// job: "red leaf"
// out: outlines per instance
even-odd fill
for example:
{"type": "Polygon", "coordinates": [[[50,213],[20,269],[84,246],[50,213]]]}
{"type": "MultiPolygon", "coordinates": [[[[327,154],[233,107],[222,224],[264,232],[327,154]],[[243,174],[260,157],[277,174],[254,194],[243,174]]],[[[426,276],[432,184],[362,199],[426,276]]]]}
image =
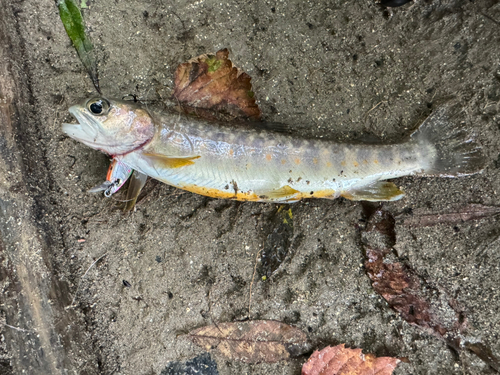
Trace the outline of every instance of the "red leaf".
{"type": "Polygon", "coordinates": [[[400,360],[390,357],[382,357],[378,358],[371,354],[363,355],[361,349],[353,349],[345,348],[343,343],[334,347],[327,347],[319,351],[315,351],[303,366],[301,375],[391,375],[400,360]]]}

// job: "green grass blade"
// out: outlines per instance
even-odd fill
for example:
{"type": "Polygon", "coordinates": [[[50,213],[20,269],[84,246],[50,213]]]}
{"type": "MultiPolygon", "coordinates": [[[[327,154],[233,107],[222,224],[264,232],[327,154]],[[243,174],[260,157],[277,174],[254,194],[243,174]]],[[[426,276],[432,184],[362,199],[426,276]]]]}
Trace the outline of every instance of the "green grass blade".
{"type": "Polygon", "coordinates": [[[82,63],[90,76],[97,91],[100,93],[97,66],[92,43],[86,33],[83,18],[79,7],[74,0],[58,0],[57,3],[61,20],[70,39],[75,48],[82,63]]]}

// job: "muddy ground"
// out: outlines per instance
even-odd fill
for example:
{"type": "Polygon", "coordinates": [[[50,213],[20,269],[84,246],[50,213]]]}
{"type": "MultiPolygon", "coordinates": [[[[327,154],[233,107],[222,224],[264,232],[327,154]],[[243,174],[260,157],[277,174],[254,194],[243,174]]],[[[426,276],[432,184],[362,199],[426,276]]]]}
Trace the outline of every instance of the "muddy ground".
{"type": "MultiPolygon", "coordinates": [[[[122,214],[115,201],[85,191],[104,180],[109,158],[67,137],[61,131],[61,122],[72,120],[66,108],[93,93],[93,87],[65,33],[53,1],[0,0],[0,106],[2,110],[0,180],[1,319],[0,374],[175,374],[179,365],[203,353],[181,335],[202,325],[246,319],[277,319],[306,330],[317,347],[342,343],[379,355],[407,357],[410,362],[400,364],[394,374],[490,374],[483,362],[468,352],[456,354],[442,342],[402,320],[371,287],[362,265],[364,260],[358,233],[364,224],[361,204],[342,199],[306,201],[292,205],[294,228],[288,256],[276,273],[264,282],[258,273],[253,284],[251,309],[249,314],[249,291],[257,257],[265,241],[278,205],[217,200],[178,191],[150,180],[134,213],[122,214]]],[[[228,47],[232,61],[250,74],[265,120],[295,124],[297,131],[349,140],[367,132],[392,142],[405,136],[441,103],[453,99],[462,103],[464,119],[483,144],[488,162],[483,174],[459,179],[405,178],[395,181],[407,194],[403,200],[383,205],[394,214],[420,208],[438,212],[472,203],[498,205],[500,132],[500,2],[492,0],[421,0],[386,13],[372,1],[216,1],[214,0],[89,1],[84,15],[97,51],[102,92],[112,98],[134,93],[139,99],[160,101],[169,97],[176,66],[192,57],[228,47]]],[[[477,221],[424,228],[397,227],[397,252],[422,275],[447,289],[466,309],[475,337],[490,343],[494,353],[500,356],[500,234],[498,216],[477,221]]],[[[299,374],[306,355],[285,363],[249,365],[226,360],[212,353],[219,374],[299,374]]]]}

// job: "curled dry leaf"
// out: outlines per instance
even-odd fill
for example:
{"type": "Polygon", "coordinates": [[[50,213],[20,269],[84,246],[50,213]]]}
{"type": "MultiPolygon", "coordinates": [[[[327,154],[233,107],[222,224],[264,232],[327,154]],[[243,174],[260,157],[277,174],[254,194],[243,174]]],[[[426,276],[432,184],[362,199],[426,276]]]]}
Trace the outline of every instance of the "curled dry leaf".
{"type": "Polygon", "coordinates": [[[272,363],[301,355],[311,349],[310,345],[304,332],[299,329],[280,322],[267,320],[242,322],[224,323],[199,328],[190,332],[187,336],[192,342],[206,350],[216,349],[221,354],[229,359],[250,363],[272,363]]]}
{"type": "Polygon", "coordinates": [[[327,347],[319,351],[315,351],[303,366],[302,371],[302,375],[371,375],[375,374],[380,375],[391,375],[396,367],[400,360],[396,358],[388,357],[380,357],[378,358],[371,354],[362,354],[362,349],[353,349],[345,348],[343,343],[334,347],[327,347]]]}
{"type": "Polygon", "coordinates": [[[178,66],[175,75],[173,96],[180,104],[182,110],[186,113],[194,113],[206,118],[220,119],[219,113],[229,116],[225,119],[244,118],[256,120],[260,119],[261,112],[255,101],[254,95],[250,81],[250,76],[234,66],[228,58],[229,53],[227,49],[219,50],[215,55],[202,55],[178,66]]]}

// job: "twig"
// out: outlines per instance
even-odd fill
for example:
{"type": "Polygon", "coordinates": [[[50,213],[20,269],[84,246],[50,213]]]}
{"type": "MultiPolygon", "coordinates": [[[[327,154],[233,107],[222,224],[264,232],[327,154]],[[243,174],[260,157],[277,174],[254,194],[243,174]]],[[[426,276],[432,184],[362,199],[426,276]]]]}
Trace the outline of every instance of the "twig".
{"type": "Polygon", "coordinates": [[[496,20],[490,16],[482,12],[479,13],[484,16],[486,18],[498,25],[500,26],[500,22],[496,20]]]}
{"type": "Polygon", "coordinates": [[[382,104],[388,102],[386,101],[381,101],[378,103],[368,111],[367,112],[365,115],[365,117],[367,117],[371,111],[375,110],[376,109],[382,104]]]}
{"type": "MultiPolygon", "coordinates": [[[[98,258],[91,264],[83,275],[81,279],[83,280],[92,267],[99,261],[107,255],[107,253],[104,254],[98,258]]],[[[67,307],[74,307],[74,303],[81,285],[82,281],[81,280],[75,292],[75,294],[71,304],[71,305],[67,307]]]]}
{"type": "Polygon", "coordinates": [[[29,334],[30,330],[23,329],[18,327],[13,326],[6,323],[3,323],[3,325],[12,329],[22,332],[28,332],[29,334]]]}
{"type": "Polygon", "coordinates": [[[131,199],[127,199],[123,200],[115,198],[112,196],[110,196],[111,199],[116,202],[123,203],[129,202],[133,200],[133,198],[131,199]]]}
{"type": "Polygon", "coordinates": [[[385,100],[379,102],[369,110],[366,113],[363,118],[363,121],[366,121],[368,118],[371,112],[375,110],[381,106],[382,104],[387,103],[389,102],[385,100]]]}
{"type": "Polygon", "coordinates": [[[100,260],[108,254],[106,253],[104,254],[93,262],[88,268],[82,277],[82,279],[86,276],[90,269],[100,260]]]}

